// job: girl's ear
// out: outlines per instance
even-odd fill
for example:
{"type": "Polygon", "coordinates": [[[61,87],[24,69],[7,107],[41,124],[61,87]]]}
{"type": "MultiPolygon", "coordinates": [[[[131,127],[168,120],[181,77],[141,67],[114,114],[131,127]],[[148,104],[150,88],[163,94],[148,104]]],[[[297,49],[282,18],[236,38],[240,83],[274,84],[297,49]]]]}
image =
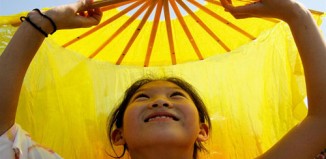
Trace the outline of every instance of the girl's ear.
{"type": "Polygon", "coordinates": [[[203,142],[208,140],[209,138],[209,126],[208,128],[207,124],[203,123],[200,124],[200,129],[197,139],[198,142],[203,142]]]}
{"type": "Polygon", "coordinates": [[[112,140],[114,145],[118,146],[120,145],[124,145],[125,143],[125,139],[124,141],[122,130],[120,129],[115,129],[112,133],[112,137],[111,141],[112,140]]]}

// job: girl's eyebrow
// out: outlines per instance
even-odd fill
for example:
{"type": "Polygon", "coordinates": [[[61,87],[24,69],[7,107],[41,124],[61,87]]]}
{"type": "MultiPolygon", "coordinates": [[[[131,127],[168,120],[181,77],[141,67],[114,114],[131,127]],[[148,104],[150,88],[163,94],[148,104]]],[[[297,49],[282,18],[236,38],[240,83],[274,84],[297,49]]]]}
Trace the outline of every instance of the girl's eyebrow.
{"type": "MultiPolygon", "coordinates": [[[[185,90],[179,87],[173,86],[169,87],[161,87],[164,88],[168,88],[170,90],[176,89],[182,91],[187,92],[185,90]]],[[[153,88],[141,88],[137,90],[134,94],[138,93],[139,92],[144,92],[153,88]]]]}

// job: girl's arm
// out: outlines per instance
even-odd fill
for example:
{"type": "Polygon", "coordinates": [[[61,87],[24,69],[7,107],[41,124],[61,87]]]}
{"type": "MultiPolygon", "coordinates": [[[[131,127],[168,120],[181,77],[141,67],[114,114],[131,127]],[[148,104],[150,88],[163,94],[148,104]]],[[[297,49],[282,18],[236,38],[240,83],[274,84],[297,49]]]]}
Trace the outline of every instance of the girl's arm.
{"type": "Polygon", "coordinates": [[[309,11],[303,6],[297,2],[292,0],[262,0],[258,2],[244,6],[238,7],[233,7],[229,0],[220,0],[228,12],[231,12],[236,18],[257,17],[271,17],[278,18],[285,21],[289,25],[295,41],[303,64],[305,75],[309,109],[307,117],[297,126],[289,132],[273,147],[259,158],[266,159],[287,159],[291,158],[300,159],[311,159],[322,150],[326,147],[326,75],[326,45],[318,28],[309,11]]]}
{"type": "MultiPolygon", "coordinates": [[[[14,123],[21,88],[25,74],[34,56],[41,45],[45,37],[28,22],[24,21],[16,32],[8,45],[0,57],[0,129],[0,135],[7,131],[14,123]]],[[[86,14],[78,14],[79,11],[86,10],[91,3],[91,1],[85,0],[73,4],[57,7],[47,11],[44,14],[50,17],[55,23],[58,29],[66,29],[82,27],[88,27],[99,23],[102,15],[100,11],[97,9],[88,10],[86,14]]],[[[49,33],[53,31],[53,28],[49,20],[43,18],[40,14],[35,11],[31,11],[28,15],[31,21],[42,28],[45,32],[49,33]]]]}

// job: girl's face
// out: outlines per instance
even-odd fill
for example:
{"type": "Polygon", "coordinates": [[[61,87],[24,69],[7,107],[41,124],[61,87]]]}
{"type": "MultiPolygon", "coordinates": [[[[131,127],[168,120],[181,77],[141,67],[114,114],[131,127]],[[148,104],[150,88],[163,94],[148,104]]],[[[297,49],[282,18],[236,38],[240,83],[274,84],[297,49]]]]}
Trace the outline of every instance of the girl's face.
{"type": "Polygon", "coordinates": [[[208,137],[208,127],[205,123],[200,123],[199,117],[197,109],[188,93],[186,92],[177,85],[171,82],[165,81],[154,81],[141,86],[132,97],[125,112],[123,120],[123,127],[114,131],[113,134],[113,140],[116,145],[120,145],[127,144],[129,151],[136,150],[134,149],[156,146],[173,146],[193,148],[195,141],[205,141],[208,137]]]}

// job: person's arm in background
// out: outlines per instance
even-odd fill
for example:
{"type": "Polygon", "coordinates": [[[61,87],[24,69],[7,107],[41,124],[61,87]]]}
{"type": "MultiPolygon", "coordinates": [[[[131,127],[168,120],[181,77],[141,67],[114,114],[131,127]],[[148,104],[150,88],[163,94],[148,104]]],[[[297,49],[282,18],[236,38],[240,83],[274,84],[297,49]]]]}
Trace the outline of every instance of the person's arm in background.
{"type": "Polygon", "coordinates": [[[232,5],[230,0],[221,0],[222,3],[226,10],[233,14],[236,18],[259,17],[271,17],[278,18],[288,23],[300,54],[304,69],[305,74],[308,102],[308,115],[303,121],[284,136],[280,141],[264,154],[257,158],[268,159],[289,159],[293,158],[298,159],[312,159],[322,150],[326,147],[326,66],[326,45],[317,25],[309,11],[304,6],[293,0],[262,0],[255,3],[244,6],[236,7],[232,5]]]}
{"type": "MultiPolygon", "coordinates": [[[[24,77],[30,63],[44,40],[45,36],[36,29],[28,22],[24,21],[18,29],[0,57],[0,136],[5,132],[14,124],[20,92],[24,77]]],[[[82,10],[86,10],[87,8],[92,2],[88,0],[84,0],[73,4],[56,7],[45,12],[44,14],[53,19],[58,29],[66,29],[84,27],[89,27],[98,24],[103,14],[97,9],[88,10],[86,13],[77,14],[82,10]]],[[[44,18],[38,13],[35,11],[31,11],[28,15],[31,21],[41,28],[47,33],[53,32],[53,27],[50,22],[50,21],[44,18]]]]}

